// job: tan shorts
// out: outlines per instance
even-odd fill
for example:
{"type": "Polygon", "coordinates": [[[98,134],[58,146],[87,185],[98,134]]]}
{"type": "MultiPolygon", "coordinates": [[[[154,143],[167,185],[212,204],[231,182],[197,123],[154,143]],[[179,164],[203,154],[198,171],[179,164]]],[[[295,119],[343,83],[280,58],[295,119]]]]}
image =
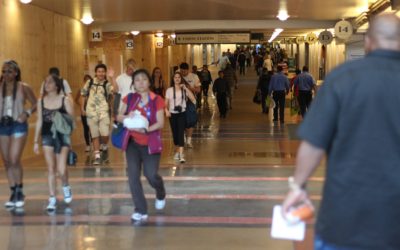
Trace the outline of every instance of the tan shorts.
{"type": "Polygon", "coordinates": [[[110,132],[110,117],[108,113],[109,112],[105,113],[101,113],[94,115],[88,116],[87,119],[88,125],[90,129],[91,137],[93,138],[104,137],[109,136],[110,132]]]}

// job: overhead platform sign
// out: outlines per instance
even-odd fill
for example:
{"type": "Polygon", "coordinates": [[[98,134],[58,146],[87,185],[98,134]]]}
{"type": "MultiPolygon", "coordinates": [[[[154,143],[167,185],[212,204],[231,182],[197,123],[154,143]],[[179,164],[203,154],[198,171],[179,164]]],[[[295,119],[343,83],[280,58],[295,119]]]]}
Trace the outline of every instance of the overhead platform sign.
{"type": "Polygon", "coordinates": [[[229,44],[246,43],[250,43],[250,33],[226,33],[216,34],[210,33],[212,34],[177,34],[176,40],[176,44],[229,44]]]}

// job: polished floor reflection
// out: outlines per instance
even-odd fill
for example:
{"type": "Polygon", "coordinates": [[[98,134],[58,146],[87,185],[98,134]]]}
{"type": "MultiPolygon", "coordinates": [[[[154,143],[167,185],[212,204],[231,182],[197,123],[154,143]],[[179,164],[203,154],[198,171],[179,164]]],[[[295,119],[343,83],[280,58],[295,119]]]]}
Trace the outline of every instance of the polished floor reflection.
{"type": "MultiPolygon", "coordinates": [[[[220,121],[214,98],[210,96],[200,112],[201,120],[194,134],[194,149],[187,150],[187,164],[176,164],[172,158],[173,150],[169,127],[166,126],[163,136],[165,149],[162,156],[162,166],[161,173],[164,177],[167,190],[167,208],[161,213],[157,213],[153,207],[154,193],[147,183],[143,182],[150,209],[148,222],[140,224],[132,224],[130,218],[133,208],[126,177],[124,159],[121,152],[113,149],[110,153],[110,164],[95,168],[90,165],[80,136],[83,131],[77,131],[74,137],[74,149],[79,152],[79,164],[70,170],[70,178],[75,200],[70,206],[60,205],[55,213],[49,215],[45,210],[48,196],[46,171],[43,156],[30,157],[24,160],[25,176],[26,207],[22,210],[12,210],[0,209],[0,249],[204,249],[312,249],[312,225],[310,223],[306,241],[301,243],[296,243],[271,239],[269,235],[273,206],[282,202],[287,190],[287,177],[292,174],[296,151],[299,143],[295,133],[300,117],[292,116],[287,109],[287,124],[273,124],[270,117],[261,113],[261,108],[251,102],[256,83],[256,77],[249,72],[250,76],[241,78],[234,98],[233,107],[226,119],[220,121]]],[[[320,168],[310,181],[309,188],[312,199],[318,207],[323,179],[323,168],[320,168]]],[[[3,170],[0,182],[0,201],[8,200],[8,189],[3,170]]]]}

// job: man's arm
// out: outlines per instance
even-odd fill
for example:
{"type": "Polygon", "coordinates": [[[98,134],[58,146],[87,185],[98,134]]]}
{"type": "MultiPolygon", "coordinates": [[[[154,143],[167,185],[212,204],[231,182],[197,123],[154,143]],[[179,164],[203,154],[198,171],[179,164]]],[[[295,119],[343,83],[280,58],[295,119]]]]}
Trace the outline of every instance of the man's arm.
{"type": "Polygon", "coordinates": [[[298,203],[305,202],[309,202],[307,193],[304,188],[308,178],[311,176],[320,163],[325,154],[324,150],[314,146],[306,141],[302,141],[297,154],[296,164],[296,168],[292,185],[290,190],[283,204],[283,213],[286,214],[289,210],[292,207],[298,203]]]}

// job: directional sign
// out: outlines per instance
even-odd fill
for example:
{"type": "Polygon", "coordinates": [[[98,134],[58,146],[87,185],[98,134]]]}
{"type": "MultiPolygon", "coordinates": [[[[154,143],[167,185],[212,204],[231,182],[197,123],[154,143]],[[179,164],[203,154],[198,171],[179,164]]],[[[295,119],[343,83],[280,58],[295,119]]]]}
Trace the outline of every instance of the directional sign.
{"type": "Polygon", "coordinates": [[[318,40],[318,38],[316,34],[314,33],[309,33],[306,37],[305,41],[309,44],[313,44],[317,42],[318,40]]]}
{"type": "Polygon", "coordinates": [[[132,39],[128,39],[126,40],[125,41],[126,49],[133,49],[134,47],[134,41],[132,39]]]}
{"type": "Polygon", "coordinates": [[[319,42],[324,45],[326,45],[330,44],[333,40],[333,34],[331,32],[327,31],[322,31],[324,32],[321,32],[318,38],[319,42]]]}
{"type": "Polygon", "coordinates": [[[99,29],[93,29],[91,32],[91,41],[94,42],[98,42],[102,41],[102,31],[99,29]]]}
{"type": "Polygon", "coordinates": [[[339,38],[345,40],[349,39],[353,34],[353,25],[348,21],[346,21],[342,20],[344,21],[339,21],[335,26],[335,36],[339,38]]]}

